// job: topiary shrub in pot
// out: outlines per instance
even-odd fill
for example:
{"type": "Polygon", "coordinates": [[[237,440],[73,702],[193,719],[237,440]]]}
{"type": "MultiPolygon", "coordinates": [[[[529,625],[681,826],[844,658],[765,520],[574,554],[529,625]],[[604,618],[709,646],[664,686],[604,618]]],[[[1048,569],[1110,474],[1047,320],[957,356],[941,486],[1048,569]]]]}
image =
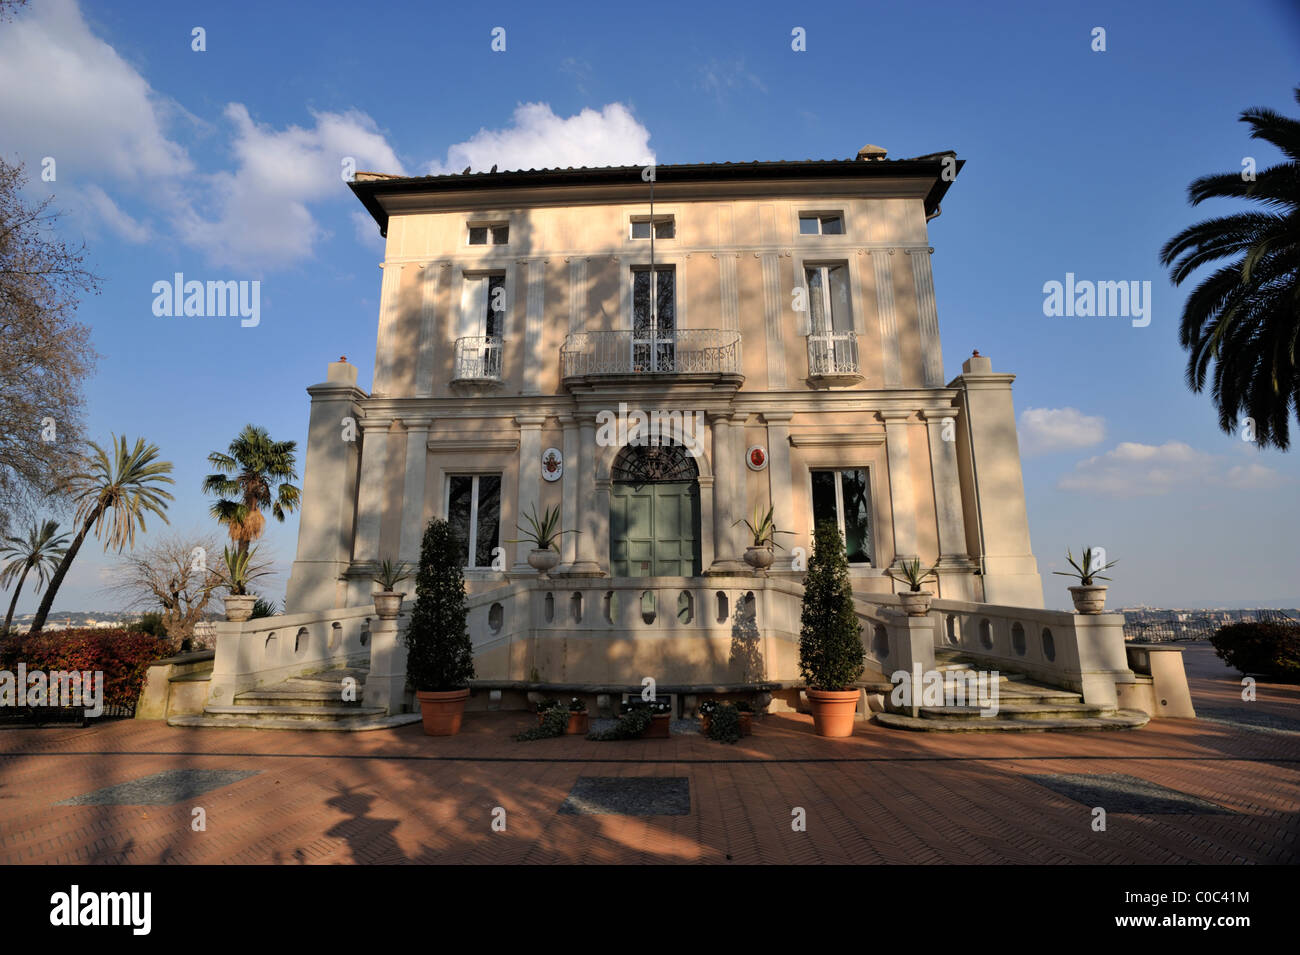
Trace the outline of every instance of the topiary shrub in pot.
{"type": "Polygon", "coordinates": [[[853,603],[844,543],[837,527],[832,522],[820,522],[814,531],[814,548],[804,580],[799,651],[799,665],[813,712],[814,724],[818,735],[835,738],[852,736],[859,692],[854,685],[865,667],[865,651],[860,638],[861,629],[853,603]]]}
{"type": "Polygon", "coordinates": [[[416,600],[403,641],[408,650],[407,681],[419,700],[425,734],[438,736],[453,735],[459,731],[469,691],[469,682],[475,675],[471,642],[467,629],[467,602],[458,544],[446,520],[434,519],[429,523],[423,536],[416,582],[416,600]]]}

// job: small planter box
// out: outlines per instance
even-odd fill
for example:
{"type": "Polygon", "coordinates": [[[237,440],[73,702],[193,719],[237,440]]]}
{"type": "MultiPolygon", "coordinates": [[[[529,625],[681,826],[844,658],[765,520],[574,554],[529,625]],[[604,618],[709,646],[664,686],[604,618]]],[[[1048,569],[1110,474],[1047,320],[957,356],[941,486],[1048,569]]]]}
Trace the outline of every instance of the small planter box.
{"type": "Polygon", "coordinates": [[[570,711],[565,733],[568,735],[587,735],[589,731],[589,716],[587,712],[578,712],[570,711]]]}
{"type": "Polygon", "coordinates": [[[642,739],[665,739],[671,737],[671,713],[653,715],[650,724],[642,734],[642,739]]]}
{"type": "Polygon", "coordinates": [[[744,737],[750,736],[752,732],[752,720],[753,714],[748,712],[739,712],[739,725],[741,736],[744,737]]]}

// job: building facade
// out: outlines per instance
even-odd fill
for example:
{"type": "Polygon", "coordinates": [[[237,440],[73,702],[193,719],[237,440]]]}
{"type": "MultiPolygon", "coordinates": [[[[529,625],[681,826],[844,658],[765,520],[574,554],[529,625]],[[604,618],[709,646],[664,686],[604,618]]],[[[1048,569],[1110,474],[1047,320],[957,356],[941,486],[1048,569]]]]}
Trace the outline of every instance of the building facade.
{"type": "Polygon", "coordinates": [[[552,170],[407,178],[358,173],[352,188],[386,237],[372,387],[361,389],[356,368],[342,359],[313,387],[299,541],[286,598],[287,614],[369,605],[377,562],[387,557],[415,562],[427,520],[445,516],[461,536],[468,587],[484,614],[472,628],[481,678],[637,681],[650,668],[688,684],[739,678],[725,647],[745,606],[763,659],[758,675],[768,680],[796,679],[797,596],[816,521],[833,520],[845,536],[855,594],[885,594],[900,588],[886,571],[913,556],[936,569],[938,598],[1041,609],[1043,588],[1029,539],[1011,389],[1013,378],[975,353],[949,381],[941,352],[928,228],[961,164],[951,152],[896,161],[870,146],[852,160],[552,170]],[[512,542],[525,515],[553,508],[564,530],[559,566],[542,576],[528,562],[529,544],[512,542]],[[741,521],[771,506],[780,536],[772,568],[757,573],[744,559],[750,533],[741,521]]]}

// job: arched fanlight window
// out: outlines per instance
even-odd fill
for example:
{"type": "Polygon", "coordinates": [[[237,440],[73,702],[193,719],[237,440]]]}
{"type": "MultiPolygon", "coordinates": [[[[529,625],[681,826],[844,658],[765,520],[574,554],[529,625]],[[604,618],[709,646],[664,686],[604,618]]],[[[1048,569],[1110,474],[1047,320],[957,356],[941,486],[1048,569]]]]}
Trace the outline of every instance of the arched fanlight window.
{"type": "Polygon", "coordinates": [[[636,485],[677,481],[694,481],[698,476],[698,469],[691,455],[684,446],[673,444],[663,444],[656,446],[627,446],[620,451],[611,469],[611,479],[616,482],[631,483],[636,485]]]}

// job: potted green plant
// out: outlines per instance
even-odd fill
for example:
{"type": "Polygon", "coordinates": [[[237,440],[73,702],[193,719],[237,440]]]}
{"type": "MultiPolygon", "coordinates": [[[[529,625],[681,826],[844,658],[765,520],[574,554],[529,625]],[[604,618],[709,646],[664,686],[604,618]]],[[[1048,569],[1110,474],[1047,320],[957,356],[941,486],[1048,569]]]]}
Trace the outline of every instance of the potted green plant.
{"type": "Polygon", "coordinates": [[[707,737],[710,735],[711,722],[720,705],[717,700],[710,699],[701,703],[698,711],[701,724],[701,734],[707,737]]]}
{"type": "Polygon", "coordinates": [[[400,612],[401,603],[406,593],[396,593],[396,584],[410,576],[409,564],[400,561],[396,563],[386,558],[381,562],[378,574],[371,579],[383,589],[372,594],[376,613],[383,620],[396,619],[400,612]]]}
{"type": "Polygon", "coordinates": [[[644,731],[640,734],[643,739],[656,739],[671,738],[671,706],[669,701],[656,698],[649,701],[637,699],[622,704],[621,711],[626,715],[640,710],[650,716],[644,731]]]}
{"type": "Polygon", "coordinates": [[[1101,614],[1104,609],[1107,586],[1094,584],[1094,580],[1111,580],[1100,573],[1116,565],[1118,561],[1100,563],[1104,555],[1100,554],[1095,555],[1092,547],[1084,547],[1081,565],[1075,561],[1071,551],[1067,549],[1067,559],[1074,571],[1054,571],[1056,575],[1075,577],[1080,581],[1079,585],[1069,587],[1076,612],[1082,614],[1101,614]]]}
{"type": "MultiPolygon", "coordinates": [[[[937,579],[936,568],[932,567],[924,571],[918,557],[907,561],[901,561],[898,568],[909,589],[899,593],[902,608],[908,616],[926,616],[934,593],[921,590],[924,580],[933,576],[937,579]]],[[[894,568],[890,568],[887,572],[892,579],[898,579],[894,568]]]]}
{"type": "Polygon", "coordinates": [[[707,729],[703,730],[705,736],[711,740],[727,743],[736,743],[744,734],[741,726],[742,715],[735,704],[729,703],[717,703],[712,711],[707,729]]]}
{"type": "Polygon", "coordinates": [[[860,638],[861,629],[854,606],[843,539],[835,524],[825,520],[817,525],[814,534],[814,548],[804,579],[799,650],[799,664],[812,710],[815,728],[819,735],[835,738],[851,736],[860,692],[853,686],[865,667],[865,651],[860,638]]]}
{"type": "Polygon", "coordinates": [[[225,599],[225,615],[228,622],[244,622],[250,618],[257,600],[257,595],[248,592],[248,587],[252,580],[266,575],[267,571],[259,569],[253,559],[258,548],[254,547],[246,551],[232,550],[227,546],[224,550],[224,561],[226,572],[224,581],[229,591],[225,599]]]}
{"type": "Polygon", "coordinates": [[[470,696],[469,681],[474,678],[473,651],[466,624],[468,611],[458,542],[446,520],[433,519],[423,535],[416,585],[416,600],[402,641],[408,649],[407,678],[419,701],[425,734],[438,736],[453,735],[459,731],[466,702],[470,696]]]}
{"type": "Polygon", "coordinates": [[[773,518],[774,507],[770,505],[765,513],[761,513],[756,504],[752,521],[743,518],[734,522],[732,526],[743,523],[749,531],[752,542],[747,546],[744,558],[756,571],[766,570],[774,562],[775,535],[784,533],[788,534],[793,532],[777,530],[773,518]]]}
{"type": "Polygon", "coordinates": [[[527,528],[517,524],[517,528],[524,536],[520,538],[507,541],[513,543],[526,542],[534,544],[527,558],[529,564],[541,573],[547,573],[559,563],[560,555],[558,548],[558,541],[561,536],[568,533],[579,533],[574,530],[559,530],[560,514],[559,508],[548,508],[539,518],[535,504],[530,513],[524,515],[524,520],[529,524],[527,528]]]}

